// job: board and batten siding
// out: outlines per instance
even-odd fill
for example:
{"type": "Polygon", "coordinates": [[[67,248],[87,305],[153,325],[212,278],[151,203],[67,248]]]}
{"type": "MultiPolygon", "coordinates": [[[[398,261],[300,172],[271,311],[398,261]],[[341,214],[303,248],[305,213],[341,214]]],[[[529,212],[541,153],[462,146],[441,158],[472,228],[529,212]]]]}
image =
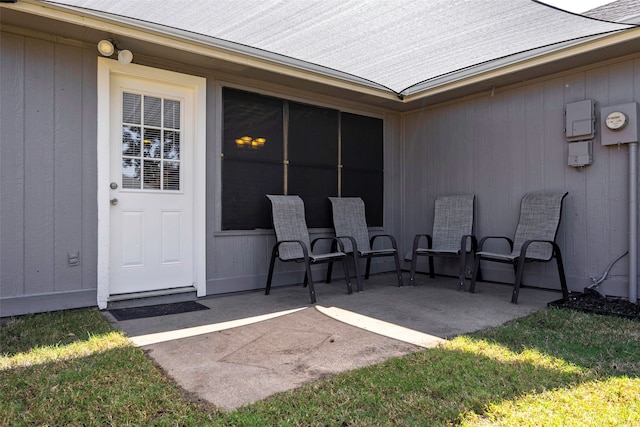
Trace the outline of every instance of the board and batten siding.
{"type": "MultiPolygon", "coordinates": [[[[0,317],[96,305],[97,301],[97,84],[97,52],[93,46],[55,41],[33,35],[2,31],[0,35],[0,109],[0,317]],[[69,255],[79,255],[79,265],[69,265],[69,255]]],[[[219,232],[220,200],[220,112],[216,80],[219,76],[205,70],[184,69],[180,64],[138,58],[141,64],[201,75],[207,79],[207,187],[206,216],[207,286],[207,295],[264,288],[271,251],[275,241],[274,232],[219,232]]],[[[401,222],[399,182],[401,175],[400,114],[387,114],[385,118],[385,224],[383,232],[399,235],[401,222]]],[[[277,263],[274,286],[303,282],[303,266],[293,263],[277,263]]],[[[314,97],[299,89],[281,94],[314,103],[314,97]]],[[[391,262],[380,259],[371,267],[373,271],[394,270],[391,262]]],[[[341,100],[324,99],[320,103],[341,107],[341,100]]],[[[366,107],[346,102],[355,111],[366,111],[366,107]]],[[[332,230],[319,230],[312,237],[330,234],[332,230]]],[[[271,92],[278,94],[278,87],[270,87],[271,92]]],[[[337,281],[341,272],[335,271],[337,281]]]]}
{"type": "MultiPolygon", "coordinates": [[[[434,200],[437,195],[472,193],[476,195],[476,236],[513,236],[518,221],[520,200],[526,192],[543,190],[568,192],[557,240],[561,249],[570,289],[578,291],[591,284],[590,277],[600,278],[610,263],[628,249],[628,223],[629,183],[628,146],[600,146],[600,107],[640,101],[640,59],[636,56],[535,81],[495,92],[411,113],[404,115],[404,226],[403,231],[405,250],[410,250],[411,238],[416,233],[431,232],[434,200]],[[564,111],[566,104],[592,98],[596,105],[596,135],[593,141],[593,164],[582,168],[572,168],[567,165],[568,145],[564,135],[564,111]]],[[[525,271],[525,283],[543,287],[560,288],[555,262],[530,264],[525,271]]],[[[624,257],[614,265],[600,289],[610,295],[628,296],[628,258],[624,257]]],[[[495,263],[483,263],[483,278],[512,283],[514,274],[511,266],[495,263]]],[[[444,262],[443,270],[455,275],[456,264],[444,262]]],[[[488,250],[506,250],[498,244],[488,250]]]]}
{"type": "Polygon", "coordinates": [[[2,32],[0,36],[0,99],[2,111],[0,119],[0,316],[96,305],[96,236],[97,224],[96,201],[96,66],[95,53],[86,49],[26,36],[2,32]],[[79,265],[69,265],[69,255],[79,255],[79,265]]]}
{"type": "MultiPolygon", "coordinates": [[[[567,103],[593,98],[598,116],[600,107],[640,100],[640,56],[557,75],[475,97],[401,115],[385,113],[384,175],[385,179],[384,229],[371,231],[395,234],[403,255],[410,251],[414,234],[431,231],[434,198],[440,194],[474,193],[477,198],[477,235],[514,235],[520,199],[526,192],[541,190],[569,191],[558,236],[571,289],[580,290],[591,283],[589,276],[599,277],[611,261],[626,251],[628,236],[628,147],[601,147],[598,127],[594,143],[593,164],[578,170],[567,166],[567,143],[564,137],[564,109],[567,103]]],[[[0,316],[96,305],[97,248],[96,151],[97,54],[95,48],[3,31],[0,39],[0,316]],[[69,265],[69,255],[79,254],[79,265],[69,265]]],[[[219,231],[220,197],[220,116],[216,78],[231,78],[196,69],[207,81],[207,232],[207,295],[264,288],[274,237],[272,232],[223,232],[219,231]]],[[[559,286],[554,263],[530,265],[524,283],[553,287],[559,286]]],[[[611,295],[627,294],[628,258],[615,264],[602,288],[611,295]]],[[[302,282],[304,273],[299,264],[278,262],[273,286],[302,282]]],[[[513,280],[513,270],[500,264],[485,264],[483,271],[485,278],[509,282],[513,280]]],[[[316,98],[300,88],[281,95],[311,102],[316,98]]],[[[455,275],[456,263],[438,259],[438,272],[455,275]]],[[[393,271],[392,261],[379,259],[375,271],[393,271]]],[[[339,107],[343,100],[324,99],[318,102],[339,107]]],[[[367,111],[367,107],[344,101],[354,111],[367,111]]],[[[171,64],[172,70],[187,72],[180,64],[171,64]]]]}

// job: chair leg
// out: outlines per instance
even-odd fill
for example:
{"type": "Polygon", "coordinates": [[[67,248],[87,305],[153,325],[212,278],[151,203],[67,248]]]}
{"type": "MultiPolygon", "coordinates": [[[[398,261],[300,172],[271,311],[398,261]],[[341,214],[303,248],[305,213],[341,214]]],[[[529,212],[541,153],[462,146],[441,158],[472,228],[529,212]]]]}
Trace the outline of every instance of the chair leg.
{"type": "Polygon", "coordinates": [[[271,258],[266,287],[265,291],[265,295],[269,295],[271,286],[273,273],[274,269],[275,260],[277,256],[278,251],[277,248],[277,244],[273,249],[271,258]]]}
{"type": "MultiPolygon", "coordinates": [[[[328,265],[326,276],[325,283],[329,284],[331,281],[333,265],[333,261],[330,261],[328,265]]],[[[337,250],[337,245],[335,241],[334,241],[331,246],[331,251],[334,252],[337,250]]]]}
{"type": "Polygon", "coordinates": [[[305,287],[308,283],[309,292],[310,296],[311,304],[315,304],[316,302],[316,298],[313,279],[312,276],[309,259],[305,259],[305,287]]]}
{"type": "Polygon", "coordinates": [[[483,275],[481,267],[481,264],[478,268],[477,277],[477,281],[483,281],[483,275]]]}
{"type": "Polygon", "coordinates": [[[460,253],[459,258],[460,263],[459,278],[459,291],[465,291],[465,280],[466,258],[466,251],[465,253],[464,251],[460,253]]]}
{"type": "Polygon", "coordinates": [[[329,284],[331,281],[332,273],[333,261],[331,262],[329,262],[327,270],[326,278],[325,283],[329,284]]]}
{"type": "Polygon", "coordinates": [[[417,261],[417,254],[414,252],[412,255],[410,273],[410,277],[409,286],[414,286],[415,273],[416,269],[417,261]]]}
{"type": "MultiPolygon", "coordinates": [[[[555,252],[560,279],[562,292],[563,296],[563,300],[568,301],[569,295],[566,278],[561,254],[559,248],[555,248],[555,252]]],[[[558,245],[553,245],[556,246],[558,245]]]]}
{"type": "Polygon", "coordinates": [[[414,238],[412,249],[411,263],[410,276],[409,286],[413,286],[414,284],[415,274],[417,263],[417,259],[418,257],[417,252],[421,235],[417,234],[414,238]]]}
{"type": "Polygon", "coordinates": [[[474,254],[474,262],[469,290],[469,292],[473,293],[475,292],[475,288],[476,282],[478,278],[478,274],[480,269],[480,256],[476,254],[475,256],[474,254]]]}
{"type": "Polygon", "coordinates": [[[401,268],[399,258],[398,251],[396,250],[394,254],[394,259],[396,268],[396,272],[398,281],[398,286],[401,287],[403,286],[403,281],[401,272],[401,268]]]}
{"type": "MultiPolygon", "coordinates": [[[[346,256],[344,256],[343,259],[343,264],[345,276],[345,279],[347,287],[347,292],[348,294],[352,294],[353,290],[352,289],[347,263],[346,256]]],[[[359,277],[358,275],[358,279],[359,281],[359,277]]]]}
{"type": "Polygon", "coordinates": [[[517,258],[518,261],[516,269],[516,276],[512,296],[511,303],[517,304],[517,301],[522,280],[524,270],[525,260],[521,258],[517,258]]]}
{"type": "Polygon", "coordinates": [[[351,258],[352,258],[354,264],[354,268],[356,277],[357,287],[358,292],[362,292],[363,291],[363,287],[361,275],[360,270],[360,259],[359,255],[355,249],[351,254],[351,258]]]}
{"type": "Polygon", "coordinates": [[[372,257],[368,256],[367,259],[366,265],[365,274],[364,278],[367,280],[369,279],[372,257]]]}
{"type": "Polygon", "coordinates": [[[429,256],[429,274],[431,279],[435,278],[434,267],[434,263],[433,256],[429,256]]]}

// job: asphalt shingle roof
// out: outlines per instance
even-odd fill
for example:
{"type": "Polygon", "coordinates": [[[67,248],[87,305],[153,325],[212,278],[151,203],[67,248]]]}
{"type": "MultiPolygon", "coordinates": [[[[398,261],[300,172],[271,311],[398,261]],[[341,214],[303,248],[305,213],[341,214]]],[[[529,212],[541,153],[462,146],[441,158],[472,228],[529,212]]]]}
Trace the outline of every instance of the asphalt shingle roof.
{"type": "Polygon", "coordinates": [[[637,24],[640,23],[640,0],[618,0],[583,13],[583,15],[598,19],[616,22],[633,23],[637,24]]]}
{"type": "Polygon", "coordinates": [[[430,81],[464,69],[526,52],[532,52],[541,47],[558,45],[563,42],[628,29],[626,25],[604,22],[561,11],[532,0],[292,0],[165,0],[161,2],[150,0],[47,0],[48,3],[72,6],[83,13],[105,13],[112,19],[131,18],[140,26],[160,24],[170,32],[180,31],[201,36],[213,46],[231,46],[257,56],[264,55],[285,62],[292,59],[341,74],[346,78],[355,76],[375,86],[406,94],[417,91],[430,81]]]}

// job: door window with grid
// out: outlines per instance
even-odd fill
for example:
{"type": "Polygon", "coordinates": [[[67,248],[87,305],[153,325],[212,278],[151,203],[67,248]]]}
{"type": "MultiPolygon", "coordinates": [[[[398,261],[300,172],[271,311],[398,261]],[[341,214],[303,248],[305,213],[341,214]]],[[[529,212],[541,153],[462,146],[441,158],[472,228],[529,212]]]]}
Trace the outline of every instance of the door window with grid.
{"type": "Polygon", "coordinates": [[[122,143],[122,188],[133,190],[154,190],[177,191],[181,190],[181,104],[179,100],[175,100],[140,94],[123,92],[122,143]]]}

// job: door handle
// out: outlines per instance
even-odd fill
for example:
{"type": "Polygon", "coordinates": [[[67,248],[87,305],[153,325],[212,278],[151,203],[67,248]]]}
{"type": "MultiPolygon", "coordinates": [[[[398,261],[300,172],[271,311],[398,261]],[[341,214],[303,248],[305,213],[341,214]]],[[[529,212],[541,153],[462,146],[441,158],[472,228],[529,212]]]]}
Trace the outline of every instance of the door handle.
{"type": "Polygon", "coordinates": [[[113,207],[114,206],[118,204],[118,200],[117,198],[114,198],[110,199],[110,203],[113,207]]]}

